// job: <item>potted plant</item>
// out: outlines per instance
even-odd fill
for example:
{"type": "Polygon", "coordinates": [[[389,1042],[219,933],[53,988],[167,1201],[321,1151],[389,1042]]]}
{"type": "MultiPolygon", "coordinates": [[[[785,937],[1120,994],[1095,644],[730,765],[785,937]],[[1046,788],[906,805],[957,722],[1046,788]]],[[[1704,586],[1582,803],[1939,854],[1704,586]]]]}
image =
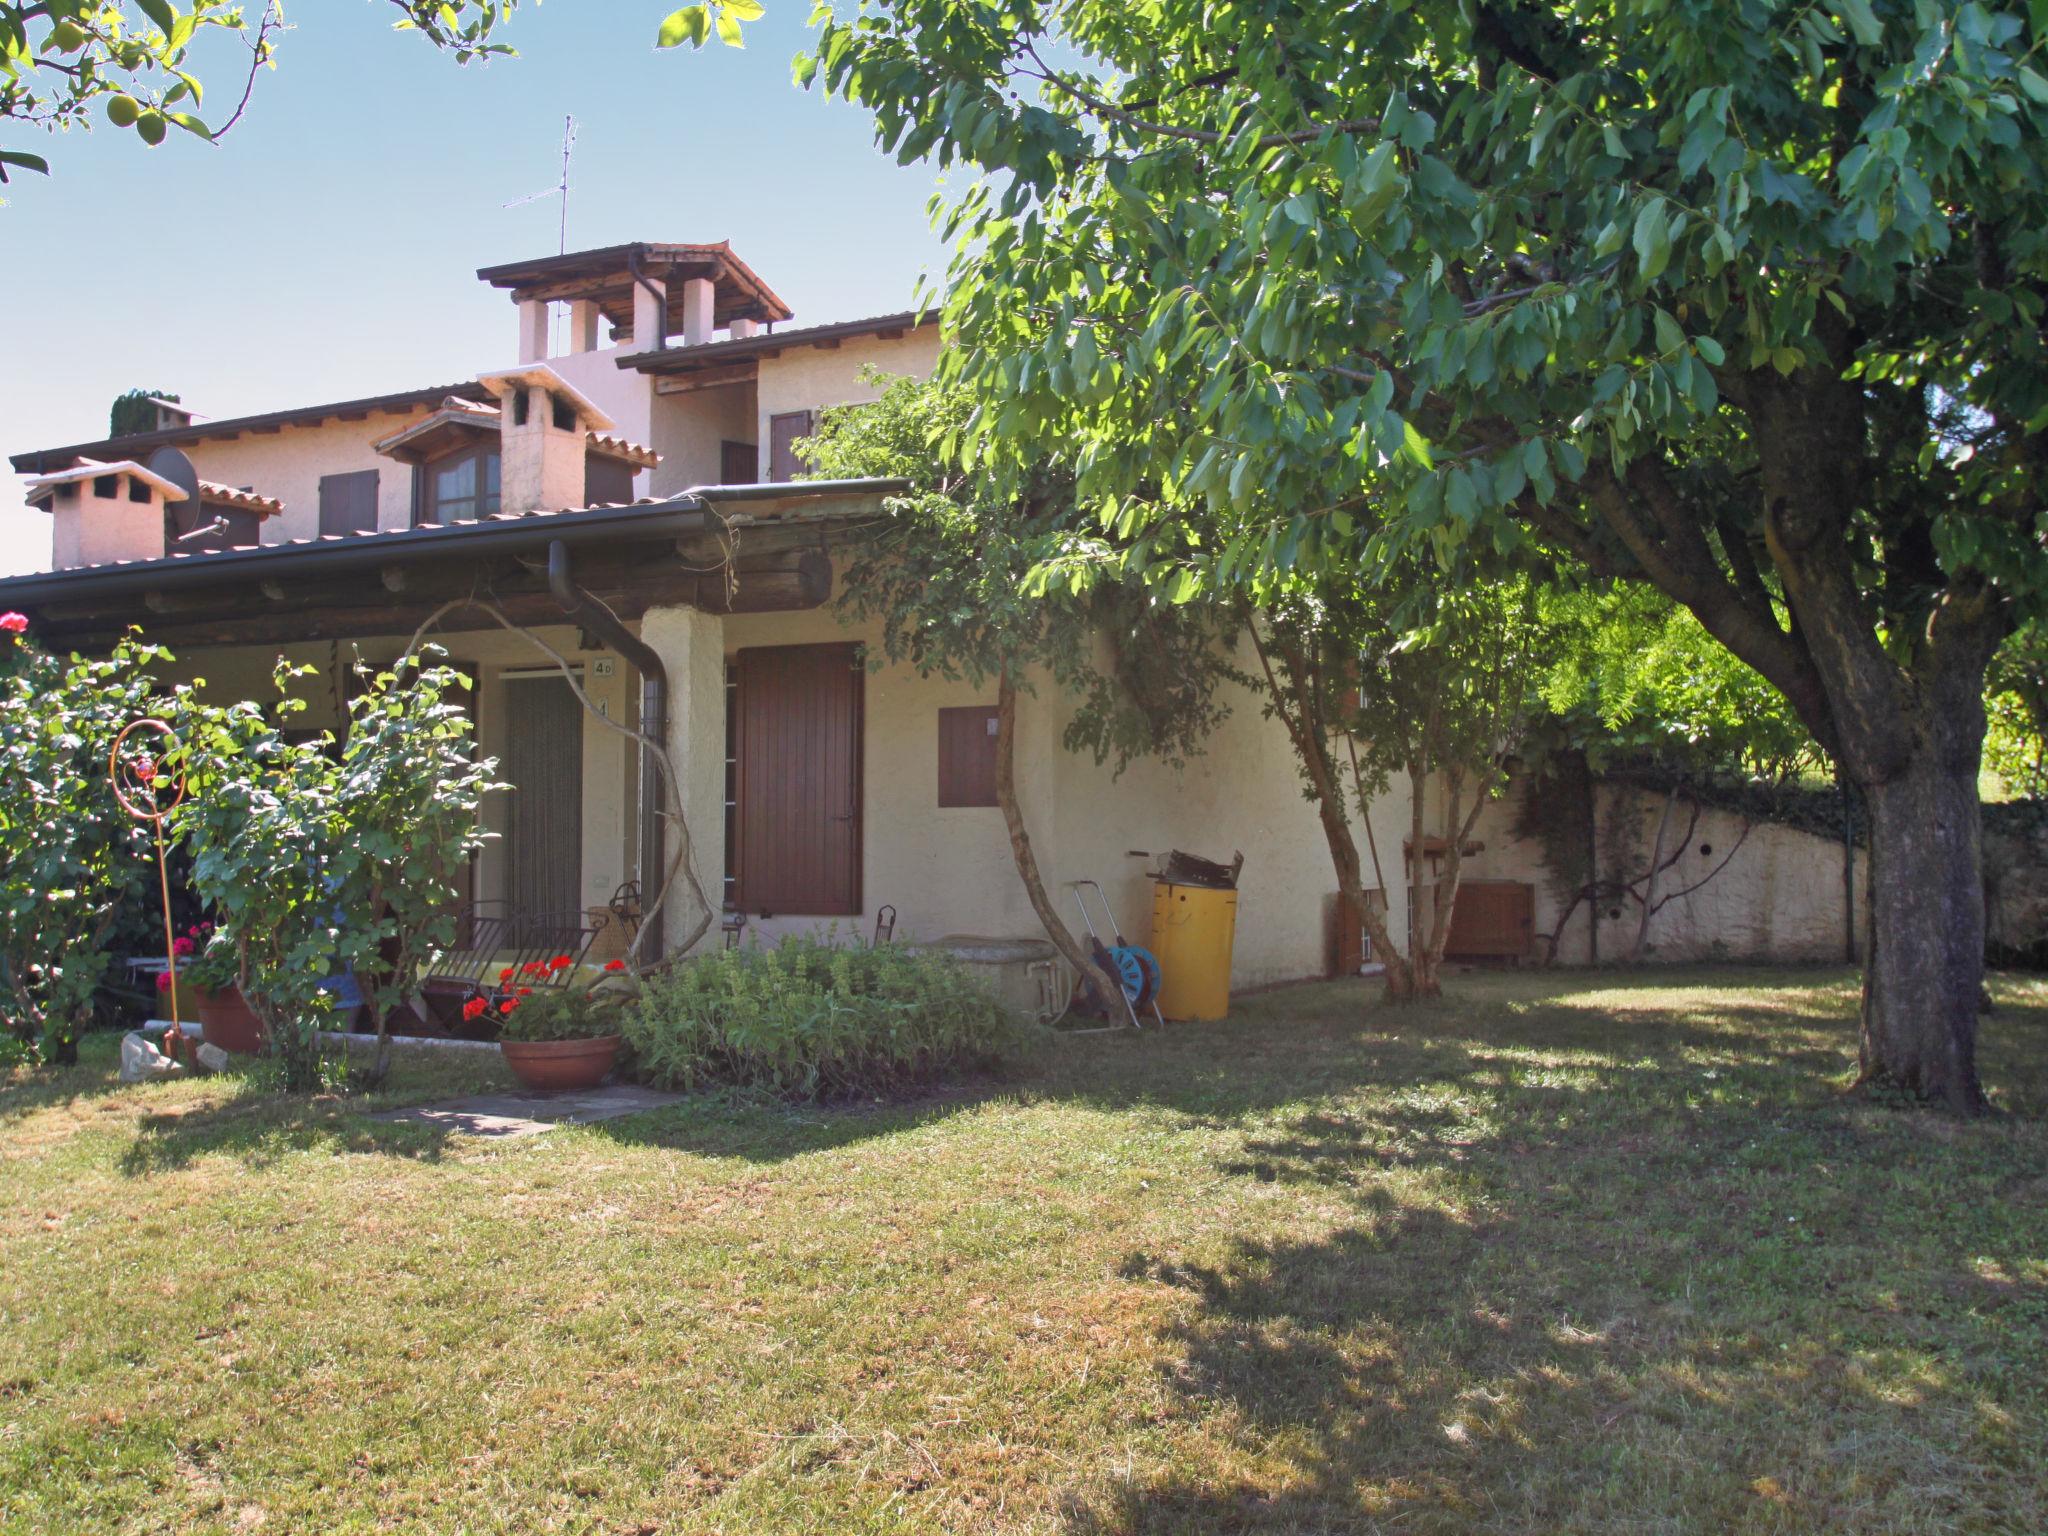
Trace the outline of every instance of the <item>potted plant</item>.
{"type": "Polygon", "coordinates": [[[521,1082],[532,1089],[583,1089],[597,1086],[614,1067],[623,1041],[617,1015],[622,993],[605,985],[606,977],[589,987],[575,983],[537,988],[528,983],[572,969],[574,958],[563,954],[550,961],[531,961],[519,973],[501,972],[499,991],[470,1000],[463,1013],[471,1022],[496,1022],[504,1060],[521,1082]]]}
{"type": "MultiPolygon", "coordinates": [[[[269,1034],[258,1011],[251,1005],[238,984],[239,965],[236,945],[211,922],[200,922],[174,940],[181,1014],[195,1017],[203,1029],[205,1041],[233,1053],[251,1055],[262,1053],[269,1034]]],[[[168,991],[171,977],[166,973],[159,978],[159,991],[168,991]]]]}

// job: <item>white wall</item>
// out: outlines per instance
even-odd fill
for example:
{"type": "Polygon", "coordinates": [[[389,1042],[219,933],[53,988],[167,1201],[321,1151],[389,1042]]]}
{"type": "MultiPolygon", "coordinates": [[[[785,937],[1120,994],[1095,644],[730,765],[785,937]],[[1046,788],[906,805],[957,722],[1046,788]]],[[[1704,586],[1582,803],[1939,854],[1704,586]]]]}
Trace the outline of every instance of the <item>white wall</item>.
{"type": "Polygon", "coordinates": [[[721,483],[721,442],[756,442],[755,387],[744,383],[653,398],[653,446],[662,460],[652,473],[650,495],[673,496],[696,486],[721,483]]]}
{"type": "MultiPolygon", "coordinates": [[[[1020,804],[1056,906],[1078,931],[1065,881],[1100,880],[1128,939],[1148,943],[1152,890],[1144,875],[1173,847],[1227,862],[1238,849],[1246,854],[1232,976],[1239,987],[1324,974],[1328,908],[1337,886],[1314,807],[1303,797],[1284,729],[1263,717],[1255,698],[1239,691],[1208,752],[1177,771],[1155,762],[1136,763],[1120,778],[1059,746],[1071,704],[1043,687],[1020,699],[1017,777],[1020,804]]],[[[937,807],[937,718],[940,707],[994,704],[995,688],[919,678],[908,667],[890,666],[866,678],[863,773],[863,912],[839,922],[840,931],[870,932],[882,904],[897,907],[899,937],[1036,936],[1041,930],[1018,879],[1001,813],[997,808],[937,807]]],[[[742,647],[874,640],[872,629],[845,626],[830,608],[802,613],[732,616],[723,623],[726,656],[742,647]]],[[[713,869],[723,869],[723,820],[699,815],[691,828],[699,850],[719,849],[713,869]]],[[[826,919],[783,918],[751,925],[768,935],[823,927],[826,919]]],[[[1383,847],[1398,843],[1398,808],[1384,808],[1374,818],[1383,847]]],[[[1405,922],[1405,897],[1394,892],[1394,919],[1405,922]]],[[[665,643],[652,623],[644,633],[659,650],[665,643]]]]}
{"type": "Polygon", "coordinates": [[[391,530],[411,525],[412,467],[375,453],[372,445],[423,419],[430,411],[424,407],[389,413],[374,413],[360,421],[331,420],[308,425],[287,426],[272,434],[244,434],[232,440],[204,440],[185,449],[201,478],[237,487],[246,487],[283,501],[283,512],[263,521],[264,543],[317,537],[319,530],[319,482],[324,476],[373,469],[378,471],[378,527],[391,530]]]}

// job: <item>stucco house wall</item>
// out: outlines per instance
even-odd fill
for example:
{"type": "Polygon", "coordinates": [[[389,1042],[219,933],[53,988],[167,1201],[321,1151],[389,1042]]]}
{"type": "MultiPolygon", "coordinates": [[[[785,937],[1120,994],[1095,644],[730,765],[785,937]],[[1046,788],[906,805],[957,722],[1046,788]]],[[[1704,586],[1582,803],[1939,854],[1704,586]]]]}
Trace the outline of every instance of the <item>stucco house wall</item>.
{"type": "Polygon", "coordinates": [[[871,401],[879,396],[879,389],[861,377],[864,369],[872,366],[890,374],[924,378],[935,369],[940,349],[939,326],[928,325],[911,329],[895,339],[876,336],[848,338],[836,347],[822,348],[800,343],[776,356],[761,358],[758,372],[756,438],[761,454],[761,479],[769,477],[770,418],[787,412],[871,401]]]}
{"type": "MultiPolygon", "coordinates": [[[[1100,880],[1128,939],[1147,943],[1153,891],[1145,875],[1173,847],[1227,862],[1240,849],[1247,854],[1232,975],[1240,987],[1323,975],[1334,874],[1313,806],[1301,796],[1285,729],[1264,717],[1253,694],[1233,688],[1230,714],[1203,754],[1179,769],[1141,759],[1122,775],[1060,746],[1072,706],[1041,679],[1019,700],[1018,798],[1055,905],[1078,931],[1067,881],[1100,880]]],[[[919,677],[907,666],[885,665],[866,677],[863,764],[863,912],[837,921],[840,932],[870,933],[881,905],[897,908],[899,938],[931,939],[953,934],[1028,938],[1042,932],[1018,878],[1001,812],[995,807],[941,808],[937,805],[938,711],[944,707],[995,704],[995,687],[919,677]]],[[[845,624],[830,608],[808,612],[733,616],[714,623],[723,658],[749,646],[865,642],[880,648],[874,626],[845,624]]],[[[724,870],[722,796],[703,790],[690,822],[700,876],[715,893],[724,870]]],[[[657,610],[641,628],[675,675],[702,653],[671,639],[672,615],[657,610]]],[[[765,937],[826,927],[829,918],[750,918],[750,929],[765,937]]],[[[699,741],[714,730],[709,711],[677,698],[674,712],[695,719],[699,741]]],[[[1382,841],[1399,834],[1391,811],[1380,811],[1373,824],[1382,841]]],[[[690,730],[679,725],[671,740],[680,758],[687,749],[690,730]]],[[[1397,921],[1405,920],[1405,897],[1393,893],[1397,921]]],[[[717,740],[723,740],[721,667],[717,740]]]]}
{"type": "Polygon", "coordinates": [[[424,407],[399,412],[379,413],[357,421],[334,419],[306,425],[286,425],[275,433],[245,434],[232,440],[202,440],[185,450],[201,479],[254,490],[282,501],[284,510],[264,521],[262,533],[265,544],[319,536],[319,485],[322,477],[373,469],[378,471],[378,527],[388,530],[410,526],[412,501],[412,467],[376,453],[372,445],[418,422],[430,412],[424,407]]]}

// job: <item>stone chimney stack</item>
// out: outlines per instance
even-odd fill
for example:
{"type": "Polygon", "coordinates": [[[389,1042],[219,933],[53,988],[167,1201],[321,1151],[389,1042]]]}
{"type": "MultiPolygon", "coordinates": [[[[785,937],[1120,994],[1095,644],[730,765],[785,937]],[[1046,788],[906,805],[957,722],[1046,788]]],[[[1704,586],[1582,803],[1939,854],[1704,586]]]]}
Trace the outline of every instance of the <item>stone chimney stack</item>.
{"type": "Polygon", "coordinates": [[[587,433],[613,431],[613,422],[551,368],[538,364],[480,376],[480,380],[500,401],[500,509],[505,515],[585,506],[587,433]]]}

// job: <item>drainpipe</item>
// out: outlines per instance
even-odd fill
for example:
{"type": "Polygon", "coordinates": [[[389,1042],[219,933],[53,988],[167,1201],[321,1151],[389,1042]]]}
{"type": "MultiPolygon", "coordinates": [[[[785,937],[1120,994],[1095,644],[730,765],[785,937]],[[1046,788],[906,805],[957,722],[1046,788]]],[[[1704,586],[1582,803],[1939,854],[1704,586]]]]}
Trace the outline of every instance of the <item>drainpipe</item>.
{"type": "MultiPolygon", "coordinates": [[[[635,667],[641,678],[640,731],[656,742],[666,742],[668,681],[665,665],[658,653],[630,631],[614,614],[575,585],[567,544],[557,539],[548,545],[548,589],[566,615],[584,629],[603,638],[635,667]]],[[[666,867],[663,806],[664,781],[654,752],[643,745],[641,756],[640,867],[643,905],[652,902],[666,867]]],[[[658,926],[641,944],[642,964],[661,958],[664,938],[658,926]]]]}

